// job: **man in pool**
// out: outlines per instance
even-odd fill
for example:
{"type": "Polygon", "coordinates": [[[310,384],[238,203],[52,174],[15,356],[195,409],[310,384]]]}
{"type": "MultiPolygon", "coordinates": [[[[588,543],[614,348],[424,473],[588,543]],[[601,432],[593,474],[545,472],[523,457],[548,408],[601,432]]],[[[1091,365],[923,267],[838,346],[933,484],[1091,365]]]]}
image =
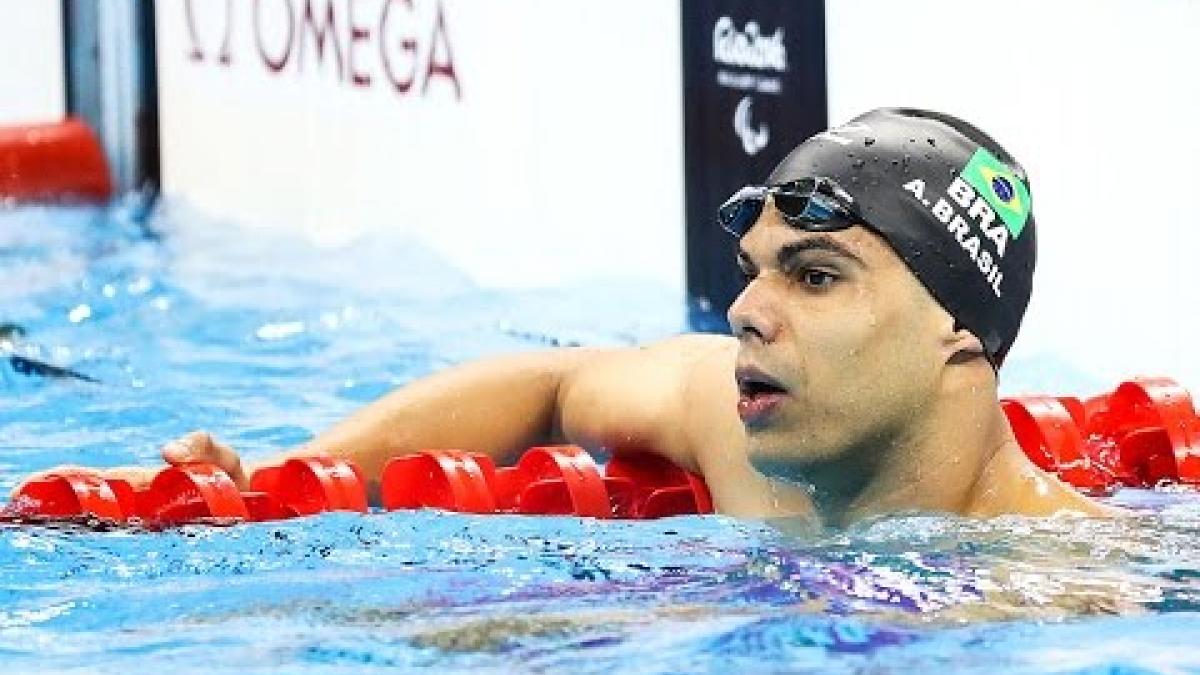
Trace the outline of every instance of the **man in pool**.
{"type": "MultiPolygon", "coordinates": [[[[909,109],[879,109],[802,142],[770,175],[764,185],[742,188],[720,209],[719,222],[735,237],[746,286],[727,313],[733,336],[685,335],[630,349],[566,349],[470,362],[412,383],[363,408],[303,446],[260,464],[310,452],[344,456],[360,464],[375,490],[386,459],[426,448],[463,448],[485,452],[507,464],[528,446],[564,442],[613,452],[652,451],[704,476],[718,512],[747,518],[808,514],[831,526],[898,510],[940,511],[976,516],[1070,512],[1099,515],[1107,511],[1030,463],[1019,447],[999,405],[996,374],[1016,336],[1031,292],[1036,239],[1027,179],[1021,166],[986,134],[949,115],[909,109]]],[[[245,488],[249,471],[232,448],[197,431],[162,448],[167,462],[204,461],[220,465],[245,488]]],[[[142,483],[149,471],[118,470],[119,474],[142,483]]]]}

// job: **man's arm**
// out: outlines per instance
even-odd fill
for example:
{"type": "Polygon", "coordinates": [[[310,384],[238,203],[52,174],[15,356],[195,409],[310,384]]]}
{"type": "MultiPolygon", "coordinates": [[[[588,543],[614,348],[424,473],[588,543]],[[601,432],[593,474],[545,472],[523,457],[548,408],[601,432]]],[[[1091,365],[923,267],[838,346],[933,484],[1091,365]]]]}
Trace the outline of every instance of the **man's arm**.
{"type": "MultiPolygon", "coordinates": [[[[566,349],[487,359],[458,366],[410,383],[370,404],[302,446],[262,464],[275,464],[290,456],[322,453],[354,460],[372,480],[378,479],[387,460],[426,448],[454,448],[485,453],[501,465],[512,464],[523,450],[538,444],[570,442],[592,450],[655,452],[690,470],[699,471],[689,413],[713,407],[715,391],[694,392],[688,384],[713,352],[729,352],[729,338],[691,335],[672,338],[645,347],[610,349],[566,349]]],[[[721,366],[728,379],[732,384],[732,368],[721,366]]],[[[730,404],[728,417],[737,422],[730,404]]]]}
{"type": "MultiPolygon", "coordinates": [[[[697,354],[710,353],[714,344],[727,345],[727,340],[710,336],[682,336],[645,347],[612,349],[571,348],[484,359],[453,367],[408,384],[367,405],[303,445],[244,466],[236,450],[205,432],[193,432],[162,446],[163,458],[172,464],[193,461],[214,463],[224,469],[244,489],[254,468],[279,464],[289,457],[322,454],[349,459],[359,465],[375,489],[386,460],[428,448],[455,448],[485,453],[502,465],[511,463],[525,449],[538,444],[572,442],[590,449],[640,450],[658,452],[695,471],[697,466],[688,448],[681,411],[688,409],[680,398],[697,354]]],[[[102,471],[103,475],[126,478],[138,486],[147,484],[157,470],[146,467],[124,467],[102,471]]]]}
{"type": "Polygon", "coordinates": [[[243,467],[235,450],[204,432],[195,432],[164,445],[163,456],[168,462],[203,461],[220,465],[245,489],[250,474],[258,467],[276,465],[291,457],[324,454],[354,461],[368,480],[369,494],[377,496],[383,467],[388,460],[428,448],[453,448],[488,454],[500,464],[510,464],[526,447],[563,441],[557,422],[559,387],[569,373],[601,354],[596,350],[573,348],[485,359],[450,368],[412,382],[359,409],[307,443],[243,467]]]}
{"type": "MultiPolygon", "coordinates": [[[[726,336],[683,335],[643,347],[618,349],[566,349],[486,359],[454,367],[413,382],[364,407],[304,445],[244,467],[236,450],[205,432],[194,432],[166,444],[161,452],[168,463],[207,462],[223,468],[243,490],[255,468],[279,464],[293,456],[324,454],[349,459],[362,467],[373,502],[377,500],[383,465],[390,459],[428,448],[453,448],[486,453],[501,465],[511,464],[522,451],[537,444],[569,442],[593,450],[603,448],[616,453],[639,451],[655,453],[705,477],[719,512],[749,516],[798,514],[808,510],[807,497],[788,487],[773,484],[751,468],[746,456],[744,433],[735,412],[737,395],[732,376],[736,343],[726,336]]],[[[103,476],[127,479],[136,486],[147,485],[158,469],[146,467],[125,467],[100,471],[103,476]]]]}
{"type": "Polygon", "coordinates": [[[454,367],[410,383],[362,408],[287,456],[322,453],[354,460],[366,475],[377,481],[387,460],[427,448],[455,448],[488,454],[499,464],[509,464],[529,446],[562,441],[557,421],[557,402],[561,383],[573,371],[600,355],[594,350],[573,348],[486,359],[454,367]]]}
{"type": "MultiPolygon", "coordinates": [[[[362,467],[372,497],[378,495],[378,482],[386,460],[428,448],[455,448],[486,453],[504,465],[529,446],[562,441],[557,422],[559,387],[568,374],[602,355],[596,350],[573,348],[486,359],[456,366],[412,382],[363,407],[302,446],[244,465],[236,450],[204,431],[193,432],[163,445],[162,454],[167,463],[208,462],[223,468],[243,490],[248,488],[250,474],[258,467],[280,464],[290,457],[323,454],[349,459],[362,467]]],[[[127,479],[136,487],[146,486],[159,469],[147,467],[121,467],[99,471],[102,476],[127,479]]],[[[48,473],[74,467],[56,467],[26,478],[30,480],[48,473]]]]}

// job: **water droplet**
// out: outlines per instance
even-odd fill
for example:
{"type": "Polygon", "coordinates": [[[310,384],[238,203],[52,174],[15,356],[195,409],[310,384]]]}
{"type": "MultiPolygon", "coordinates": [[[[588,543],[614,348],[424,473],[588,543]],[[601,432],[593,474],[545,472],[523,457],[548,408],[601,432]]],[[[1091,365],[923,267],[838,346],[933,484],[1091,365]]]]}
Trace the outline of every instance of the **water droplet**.
{"type": "Polygon", "coordinates": [[[865,165],[865,161],[861,159],[856,159],[852,164],[853,168],[858,169],[862,169],[865,165]]]}
{"type": "Polygon", "coordinates": [[[926,139],[930,146],[936,147],[936,141],[934,138],[930,137],[926,139]]]}

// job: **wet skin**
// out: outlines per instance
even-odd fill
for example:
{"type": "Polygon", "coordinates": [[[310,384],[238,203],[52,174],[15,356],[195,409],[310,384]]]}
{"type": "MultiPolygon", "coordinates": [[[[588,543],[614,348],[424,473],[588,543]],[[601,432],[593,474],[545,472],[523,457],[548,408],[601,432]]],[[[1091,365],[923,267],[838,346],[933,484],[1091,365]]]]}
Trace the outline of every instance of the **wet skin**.
{"type": "MultiPolygon", "coordinates": [[[[882,239],[861,226],[819,235],[793,230],[770,205],[740,243],[739,260],[748,284],[728,313],[734,336],[684,335],[640,348],[602,350],[566,349],[476,361],[416,381],[361,409],[305,445],[259,463],[272,464],[294,455],[326,453],[355,460],[364,470],[375,490],[386,459],[430,447],[470,448],[508,464],[529,446],[562,441],[615,452],[652,451],[703,475],[719,512],[748,517],[802,515],[835,526],[880,513],[921,509],[984,516],[1012,513],[1047,515],[1063,511],[1092,515],[1113,514],[1030,464],[1017,444],[999,406],[994,372],[975,337],[955,324],[882,239]]],[[[219,464],[245,487],[248,472],[233,449],[200,431],[163,446],[167,462],[206,461],[219,464]]],[[[111,470],[138,483],[147,482],[153,469],[111,470]]]]}

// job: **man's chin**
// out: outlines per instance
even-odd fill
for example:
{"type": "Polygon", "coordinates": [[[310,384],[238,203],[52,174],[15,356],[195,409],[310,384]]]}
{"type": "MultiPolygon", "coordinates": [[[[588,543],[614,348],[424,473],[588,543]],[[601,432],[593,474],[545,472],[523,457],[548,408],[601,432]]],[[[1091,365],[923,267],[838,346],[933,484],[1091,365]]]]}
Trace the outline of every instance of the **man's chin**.
{"type": "Polygon", "coordinates": [[[770,479],[805,485],[807,484],[805,468],[808,464],[804,462],[798,462],[790,458],[773,456],[767,457],[757,456],[751,458],[751,464],[757,472],[770,479]]]}
{"type": "Polygon", "coordinates": [[[797,443],[797,433],[773,426],[755,429],[747,428],[748,456],[751,465],[759,472],[769,477],[798,482],[804,482],[804,475],[817,466],[836,460],[836,456],[797,443]]]}
{"type": "Polygon", "coordinates": [[[787,435],[778,430],[768,427],[752,428],[747,426],[748,450],[748,457],[752,466],[761,473],[769,477],[790,478],[794,476],[798,469],[808,463],[796,449],[794,444],[787,444],[787,435]]]}

